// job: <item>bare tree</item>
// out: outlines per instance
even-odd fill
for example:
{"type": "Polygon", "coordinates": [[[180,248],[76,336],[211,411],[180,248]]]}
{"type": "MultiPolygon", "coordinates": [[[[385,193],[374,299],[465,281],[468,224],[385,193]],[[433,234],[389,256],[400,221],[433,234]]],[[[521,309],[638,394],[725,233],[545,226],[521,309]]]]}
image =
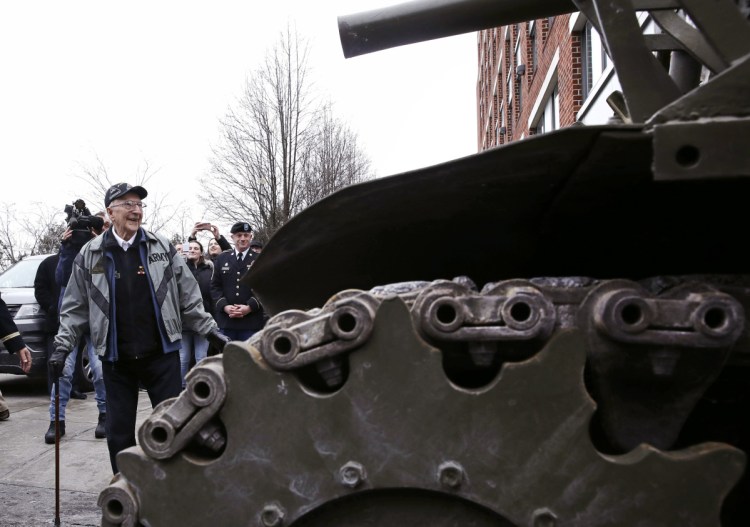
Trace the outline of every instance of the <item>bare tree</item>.
{"type": "Polygon", "coordinates": [[[347,152],[360,161],[349,163],[349,167],[358,171],[349,181],[365,178],[369,165],[356,147],[356,139],[346,135],[350,131],[331,117],[330,106],[321,105],[314,100],[308,74],[309,46],[292,30],[288,27],[267,54],[262,65],[255,70],[247,81],[242,97],[221,122],[221,139],[213,151],[211,166],[212,178],[206,186],[216,217],[229,223],[245,218],[253,223],[261,239],[266,239],[282,225],[315,199],[350,182],[335,179],[344,172],[332,171],[326,174],[330,181],[318,183],[319,170],[336,151],[347,152]],[[323,146],[320,142],[342,140],[350,141],[350,148],[334,145],[323,146]]]}
{"type": "Polygon", "coordinates": [[[0,207],[0,268],[5,269],[11,265],[19,261],[29,253],[25,250],[24,236],[16,222],[16,212],[13,204],[3,203],[0,207]]]}
{"type": "Polygon", "coordinates": [[[357,135],[344,123],[333,115],[331,104],[326,104],[319,110],[318,127],[317,132],[305,158],[306,162],[305,173],[311,176],[305,178],[301,191],[304,205],[308,206],[322,198],[346,186],[360,182],[371,177],[370,160],[359,147],[357,135]]]}
{"type": "Polygon", "coordinates": [[[32,207],[26,215],[19,220],[22,230],[25,234],[28,241],[29,255],[40,254],[49,254],[58,252],[61,241],[61,237],[67,226],[63,219],[64,215],[62,210],[53,210],[49,205],[36,203],[32,207]]]}
{"type": "MultiPolygon", "coordinates": [[[[96,154],[94,164],[79,164],[80,173],[75,176],[85,184],[80,195],[87,203],[92,214],[103,209],[104,196],[108,188],[121,180],[111,178],[103,161],[96,154]]],[[[161,195],[150,192],[147,211],[144,215],[145,219],[144,223],[148,225],[148,229],[152,231],[159,231],[165,228],[175,219],[178,208],[169,203],[167,194],[161,195]]],[[[153,169],[148,161],[144,160],[142,164],[136,168],[133,178],[128,183],[148,188],[148,182],[158,173],[158,169],[153,169]]]]}
{"type": "Polygon", "coordinates": [[[48,206],[41,204],[34,204],[32,209],[18,213],[13,204],[3,203],[0,207],[0,271],[30,255],[55,253],[59,250],[61,236],[66,227],[62,217],[62,211],[53,210],[48,206]]]}

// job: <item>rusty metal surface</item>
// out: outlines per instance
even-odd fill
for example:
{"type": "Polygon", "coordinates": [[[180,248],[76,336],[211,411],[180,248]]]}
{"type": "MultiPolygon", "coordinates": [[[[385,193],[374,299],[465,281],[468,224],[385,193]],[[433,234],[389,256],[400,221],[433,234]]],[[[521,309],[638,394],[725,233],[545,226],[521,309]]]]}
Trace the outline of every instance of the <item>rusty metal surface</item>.
{"type": "Polygon", "coordinates": [[[590,370],[590,388],[598,403],[599,423],[607,437],[610,447],[618,451],[628,451],[645,442],[660,448],[671,448],[675,443],[685,421],[697,402],[720,373],[732,348],[746,326],[744,309],[737,300],[701,283],[686,283],[670,289],[661,295],[654,296],[637,284],[622,279],[602,283],[593,288],[582,303],[578,316],[579,327],[584,329],[588,342],[588,362],[590,370]]]}
{"type": "Polygon", "coordinates": [[[621,456],[598,453],[589,436],[589,422],[596,407],[584,387],[583,371],[588,349],[582,331],[561,328],[533,358],[507,365],[495,379],[480,388],[466,389],[447,381],[439,349],[427,345],[417,333],[408,305],[395,295],[378,303],[372,334],[360,348],[348,354],[349,374],[346,383],[333,393],[321,393],[300,382],[292,373],[270,370],[250,344],[232,343],[222,357],[228,395],[217,415],[226,431],[226,449],[218,456],[201,457],[187,449],[168,459],[154,459],[136,446],[120,454],[121,477],[99,497],[106,515],[103,525],[195,525],[220,521],[225,525],[319,525],[334,517],[340,526],[371,518],[388,519],[382,505],[393,503],[407,515],[435,518],[436,510],[454,510],[439,525],[528,525],[551,520],[560,525],[717,525],[722,500],[744,469],[744,454],[730,446],[707,442],[674,452],[663,452],[644,444],[621,456]],[[109,514],[128,510],[128,517],[109,514]],[[664,507],[664,503],[680,503],[680,507],[664,507]]]}
{"type": "Polygon", "coordinates": [[[654,158],[654,169],[661,180],[695,179],[737,177],[746,177],[750,172],[750,157],[745,154],[747,147],[747,137],[750,137],[750,118],[720,121],[700,120],[691,122],[671,123],[654,127],[654,144],[656,151],[654,158]]]}

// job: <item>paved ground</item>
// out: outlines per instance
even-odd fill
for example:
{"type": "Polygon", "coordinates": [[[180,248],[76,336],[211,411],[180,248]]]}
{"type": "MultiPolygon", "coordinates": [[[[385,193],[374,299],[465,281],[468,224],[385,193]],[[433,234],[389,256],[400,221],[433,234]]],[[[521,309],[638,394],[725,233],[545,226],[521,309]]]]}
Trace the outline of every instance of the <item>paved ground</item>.
{"type": "MultiPolygon", "coordinates": [[[[55,514],[55,458],[54,445],[44,444],[44,435],[49,425],[49,397],[45,382],[34,382],[22,376],[0,374],[0,389],[9,405],[11,413],[9,420],[0,421],[0,527],[53,525],[55,514]]],[[[93,438],[98,416],[92,392],[86,400],[71,400],[66,411],[66,434],[60,442],[60,518],[62,526],[100,526],[102,513],[96,503],[99,494],[110,482],[112,473],[105,439],[93,438]]],[[[139,423],[152,413],[146,393],[142,391],[139,403],[139,423]]]]}

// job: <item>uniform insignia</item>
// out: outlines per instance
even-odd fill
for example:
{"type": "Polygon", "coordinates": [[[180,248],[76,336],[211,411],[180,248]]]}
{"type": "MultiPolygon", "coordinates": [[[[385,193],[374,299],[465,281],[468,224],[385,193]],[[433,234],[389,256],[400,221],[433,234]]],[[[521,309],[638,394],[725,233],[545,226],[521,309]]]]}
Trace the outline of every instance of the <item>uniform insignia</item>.
{"type": "Polygon", "coordinates": [[[98,262],[92,267],[91,272],[93,274],[101,274],[105,272],[103,262],[104,261],[101,257],[98,262]]]}

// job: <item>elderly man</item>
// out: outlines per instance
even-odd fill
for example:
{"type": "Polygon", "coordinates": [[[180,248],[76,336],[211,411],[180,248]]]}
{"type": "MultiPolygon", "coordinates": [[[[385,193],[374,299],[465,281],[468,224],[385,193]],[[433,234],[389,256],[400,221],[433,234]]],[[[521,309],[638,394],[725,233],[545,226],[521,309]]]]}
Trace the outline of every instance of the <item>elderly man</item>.
{"type": "MultiPolygon", "coordinates": [[[[23,372],[28,373],[31,367],[31,355],[25,344],[23,339],[15,324],[11,315],[4,301],[0,298],[0,339],[7,350],[11,353],[17,353],[19,356],[19,364],[23,372]]],[[[0,421],[8,419],[10,412],[8,407],[0,392],[0,421]]]]}
{"type": "Polygon", "coordinates": [[[241,279],[247,271],[255,258],[255,253],[249,250],[250,243],[253,237],[252,229],[247,222],[237,222],[230,229],[232,239],[235,245],[234,251],[227,251],[219,254],[214,263],[214,270],[211,283],[211,295],[214,302],[214,314],[223,334],[233,340],[246,340],[263,327],[264,321],[262,306],[248,286],[241,283],[241,279]]]}
{"type": "Polygon", "coordinates": [[[153,408],[166,399],[179,395],[181,388],[179,351],[183,327],[205,336],[221,349],[228,339],[220,334],[213,317],[205,312],[198,284],[183,259],[165,237],[141,228],[147,192],[143,187],[120,183],[109,188],[105,195],[105,206],[113,226],[102,235],[87,243],[76,257],[60,310],[60,329],[55,339],[55,351],[49,363],[59,373],[66,356],[86,332],[90,331],[92,342],[102,362],[107,407],[106,434],[113,472],[117,473],[116,454],[136,444],[135,431],[139,384],[147,390],[153,408]]]}

